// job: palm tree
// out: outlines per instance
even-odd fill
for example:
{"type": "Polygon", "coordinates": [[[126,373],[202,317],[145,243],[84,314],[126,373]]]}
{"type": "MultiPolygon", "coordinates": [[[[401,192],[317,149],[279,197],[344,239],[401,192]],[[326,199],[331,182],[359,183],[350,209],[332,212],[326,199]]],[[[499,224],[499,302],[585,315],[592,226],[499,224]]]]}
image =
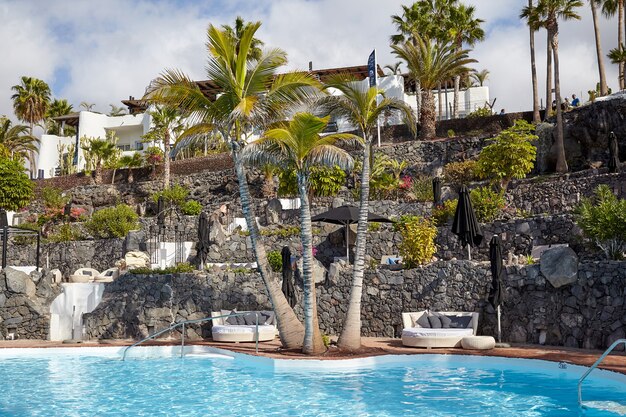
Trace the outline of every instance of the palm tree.
{"type": "Polygon", "coordinates": [[[102,167],[105,162],[114,155],[115,155],[118,149],[116,147],[114,142],[105,139],[95,138],[91,138],[87,140],[87,145],[83,146],[83,150],[91,155],[95,161],[95,165],[94,180],[96,184],[102,184],[102,167]]]}
{"type": "Polygon", "coordinates": [[[558,24],[559,19],[568,20],[574,19],[579,21],[580,17],[576,12],[576,8],[584,6],[582,0],[540,0],[537,6],[533,11],[536,15],[541,25],[547,29],[554,61],[554,75],[557,129],[556,134],[556,146],[557,156],[556,171],[561,173],[568,172],[568,167],[565,155],[563,137],[563,125],[561,103],[560,80],[559,58],[558,51],[558,33],[559,29],[558,24]]]}
{"type": "MultiPolygon", "coordinates": [[[[50,89],[47,83],[42,80],[32,77],[22,76],[20,84],[10,87],[14,93],[12,96],[14,112],[18,119],[28,124],[30,129],[30,135],[33,135],[33,129],[34,125],[44,120],[50,101],[50,89]]],[[[33,152],[30,152],[28,156],[31,173],[36,172],[35,160],[33,152]]]]}
{"type": "Polygon", "coordinates": [[[170,185],[171,138],[172,133],[177,137],[183,126],[180,121],[181,114],[176,107],[170,106],[157,106],[153,110],[149,112],[152,120],[152,127],[143,139],[158,142],[162,142],[164,146],[164,189],[168,189],[170,185]]]}
{"type": "MultiPolygon", "coordinates": [[[[540,123],[541,119],[539,107],[538,78],[537,80],[535,46],[534,35],[539,28],[536,24],[537,22],[532,19],[534,15],[533,12],[534,5],[533,4],[533,0],[528,0],[528,6],[523,9],[519,17],[526,20],[529,27],[530,53],[531,63],[531,74],[533,97],[533,123],[536,124],[540,123]]],[[[548,114],[547,108],[551,104],[548,102],[546,106],[546,114],[548,114]]]]}
{"type": "Polygon", "coordinates": [[[608,93],[608,89],[604,64],[604,57],[602,52],[600,32],[596,4],[598,0],[588,0],[591,7],[595,38],[598,67],[600,84],[600,92],[602,96],[607,95],[608,93]]]}
{"type": "Polygon", "coordinates": [[[110,104],[111,110],[109,113],[109,116],[121,116],[126,114],[126,110],[122,107],[119,107],[113,104],[110,104]]]}
{"type": "Polygon", "coordinates": [[[265,248],[261,241],[250,196],[245,167],[241,161],[241,152],[254,128],[263,129],[270,123],[279,120],[285,120],[293,105],[315,98],[320,84],[309,73],[297,72],[277,75],[277,70],[287,63],[286,53],[279,49],[272,49],[263,53],[258,60],[250,59],[249,52],[254,42],[254,35],[260,26],[260,21],[245,26],[239,38],[212,25],[208,27],[208,42],[209,58],[207,68],[208,76],[218,85],[222,92],[215,100],[205,96],[190,78],[175,70],[168,70],[151,83],[145,99],[170,104],[184,109],[191,122],[197,122],[199,126],[194,133],[206,132],[210,129],[217,130],[230,149],[238,181],[241,203],[261,277],[265,283],[271,303],[276,313],[281,341],[286,348],[301,348],[304,336],[304,328],[289,305],[282,291],[276,276],[270,272],[265,248]]]}
{"type": "MultiPolygon", "coordinates": [[[[242,38],[243,32],[248,26],[254,24],[251,22],[246,22],[241,16],[237,16],[235,20],[234,28],[228,25],[222,25],[222,29],[237,40],[237,48],[239,48],[239,42],[242,38]]],[[[256,38],[252,38],[250,47],[248,55],[251,59],[258,60],[262,55],[262,47],[264,46],[264,42],[256,38]]],[[[239,53],[239,49],[237,49],[236,53],[239,53]]]]}
{"type": "Polygon", "coordinates": [[[67,127],[62,131],[60,124],[55,121],[54,118],[70,114],[74,107],[65,99],[54,99],[48,108],[46,115],[46,133],[53,135],[62,135],[69,136],[73,134],[73,128],[67,127]]]}
{"type": "Polygon", "coordinates": [[[375,129],[377,125],[378,117],[388,109],[394,109],[401,112],[406,118],[408,126],[413,130],[415,126],[412,110],[403,101],[384,97],[383,91],[374,87],[368,88],[352,81],[347,77],[340,75],[327,80],[326,87],[338,90],[342,95],[329,96],[321,99],[318,104],[325,111],[336,117],[341,117],[357,128],[363,143],[361,174],[360,203],[351,291],[347,313],[338,343],[341,348],[351,350],[358,349],[361,344],[361,306],[362,290],[365,261],[365,251],[367,243],[367,221],[369,209],[369,193],[371,154],[371,148],[375,129]],[[382,100],[377,98],[382,95],[382,100]]]}
{"type": "Polygon", "coordinates": [[[80,107],[86,111],[90,111],[91,112],[95,106],[95,103],[91,103],[84,101],[80,103],[80,107]]]}
{"type": "Polygon", "coordinates": [[[607,55],[613,64],[621,64],[620,66],[625,69],[620,75],[620,79],[624,79],[626,76],[626,62],[626,48],[623,43],[617,48],[611,49],[607,55]]]}
{"type": "Polygon", "coordinates": [[[395,62],[392,66],[392,64],[385,65],[384,68],[389,70],[390,71],[389,74],[392,75],[399,75],[401,74],[401,70],[400,65],[401,67],[401,62],[397,61],[399,62],[395,62]]]}
{"type": "Polygon", "coordinates": [[[143,161],[141,156],[139,153],[135,153],[132,155],[124,155],[121,157],[119,162],[121,167],[127,168],[127,182],[132,184],[134,180],[132,168],[136,168],[141,166],[143,161]]]}
{"type": "Polygon", "coordinates": [[[406,62],[410,74],[419,81],[422,88],[422,105],[420,115],[421,133],[420,138],[435,138],[435,114],[434,97],[432,91],[440,82],[470,70],[466,65],[477,61],[469,58],[467,50],[458,50],[455,45],[446,45],[426,39],[422,39],[419,35],[414,34],[415,43],[409,42],[399,45],[391,45],[392,52],[406,62]]]}
{"type": "Polygon", "coordinates": [[[29,127],[24,125],[12,125],[12,121],[5,117],[0,117],[0,143],[7,151],[12,156],[17,156],[21,158],[27,158],[32,154],[38,152],[38,147],[39,139],[29,133],[29,127]]]}
{"type": "Polygon", "coordinates": [[[318,354],[325,350],[318,323],[315,283],[312,274],[312,266],[313,260],[311,214],[309,198],[309,182],[310,168],[316,166],[338,166],[343,169],[351,169],[353,164],[352,156],[334,144],[339,140],[348,140],[354,137],[349,134],[333,134],[322,137],[320,135],[327,126],[329,118],[320,119],[309,113],[297,113],[290,122],[266,131],[262,138],[245,147],[242,159],[246,162],[261,168],[269,164],[280,166],[285,169],[295,169],[300,200],[301,239],[303,248],[303,267],[305,332],[303,352],[307,354],[318,354]]]}
{"type": "MultiPolygon", "coordinates": [[[[624,44],[624,33],[626,30],[624,16],[624,12],[625,0],[601,0],[597,3],[602,5],[602,11],[605,16],[610,18],[617,13],[618,17],[618,47],[624,44]]],[[[618,68],[619,86],[621,91],[626,87],[626,81],[624,78],[624,69],[626,65],[623,61],[618,61],[619,69],[618,68]]]]}
{"type": "MultiPolygon", "coordinates": [[[[453,43],[456,47],[456,51],[461,51],[464,43],[472,47],[476,42],[484,40],[485,35],[483,30],[480,26],[484,21],[474,17],[475,8],[472,6],[467,6],[463,4],[459,4],[458,6],[450,8],[450,15],[448,33],[453,43]]],[[[459,98],[461,73],[457,73],[454,77],[453,117],[458,119],[458,106],[459,98]]]]}
{"type": "Polygon", "coordinates": [[[480,71],[473,71],[470,75],[470,76],[474,82],[475,81],[479,86],[483,87],[485,82],[489,77],[490,72],[486,69],[484,69],[480,71]]]}

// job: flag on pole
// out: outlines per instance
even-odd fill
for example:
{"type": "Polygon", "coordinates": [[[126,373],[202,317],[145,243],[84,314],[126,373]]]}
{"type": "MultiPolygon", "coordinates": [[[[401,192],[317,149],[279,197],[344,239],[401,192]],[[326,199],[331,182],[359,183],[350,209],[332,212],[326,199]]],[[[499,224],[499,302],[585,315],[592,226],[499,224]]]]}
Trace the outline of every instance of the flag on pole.
{"type": "Polygon", "coordinates": [[[372,87],[377,85],[376,61],[376,50],[373,50],[368,59],[368,68],[369,86],[372,87]]]}

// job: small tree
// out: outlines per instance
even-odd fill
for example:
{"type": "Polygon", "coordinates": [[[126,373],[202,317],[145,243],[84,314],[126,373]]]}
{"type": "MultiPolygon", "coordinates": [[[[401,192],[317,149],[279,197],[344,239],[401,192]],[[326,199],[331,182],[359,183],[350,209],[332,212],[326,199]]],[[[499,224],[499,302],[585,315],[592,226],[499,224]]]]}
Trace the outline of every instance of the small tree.
{"type": "Polygon", "coordinates": [[[25,206],[30,202],[33,196],[33,186],[25,172],[21,159],[16,159],[8,157],[2,152],[0,152],[0,208],[10,211],[16,211],[25,206]]]}
{"type": "Polygon", "coordinates": [[[534,133],[534,126],[523,120],[517,120],[512,127],[501,132],[498,136],[493,139],[493,143],[483,148],[479,156],[476,169],[478,174],[483,178],[488,178],[494,181],[498,181],[502,190],[506,190],[511,179],[516,178],[524,178],[532,170],[536,156],[536,147],[530,142],[539,138],[534,133]]]}
{"type": "Polygon", "coordinates": [[[418,216],[403,216],[395,225],[396,230],[399,231],[402,237],[402,241],[399,246],[400,255],[402,256],[404,265],[408,268],[412,268],[418,265],[422,265],[430,262],[437,249],[435,243],[435,238],[437,234],[437,228],[430,219],[426,219],[418,216]]]}
{"type": "Polygon", "coordinates": [[[123,155],[120,159],[120,166],[123,168],[127,168],[127,182],[131,184],[134,180],[133,173],[133,169],[141,166],[143,162],[142,156],[138,153],[134,153],[132,156],[128,155],[123,155]]]}
{"type": "Polygon", "coordinates": [[[85,154],[85,160],[87,161],[86,168],[90,170],[92,162],[95,170],[94,179],[96,184],[100,184],[102,181],[102,172],[103,164],[105,164],[111,159],[117,157],[119,150],[116,146],[117,139],[111,134],[107,134],[107,138],[105,139],[90,137],[92,138],[83,137],[81,146],[85,154]]]}
{"type": "Polygon", "coordinates": [[[595,199],[583,199],[581,203],[575,212],[577,224],[583,231],[586,236],[594,241],[597,246],[602,250],[609,259],[623,259],[626,251],[626,200],[617,198],[616,196],[607,185],[600,185],[595,191],[595,199]]]}

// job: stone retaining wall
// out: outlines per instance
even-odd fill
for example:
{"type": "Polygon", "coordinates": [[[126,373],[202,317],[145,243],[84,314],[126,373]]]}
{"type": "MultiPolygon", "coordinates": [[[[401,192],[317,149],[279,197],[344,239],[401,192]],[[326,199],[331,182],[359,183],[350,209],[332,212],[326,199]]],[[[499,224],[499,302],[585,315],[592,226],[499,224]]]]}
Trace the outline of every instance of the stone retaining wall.
{"type": "MultiPolygon", "coordinates": [[[[605,348],[615,339],[623,337],[626,327],[626,261],[580,262],[577,282],[557,289],[542,276],[539,265],[507,267],[506,295],[502,308],[503,340],[522,343],[537,343],[544,338],[546,344],[591,348],[605,348]]],[[[172,321],[207,316],[213,311],[223,309],[254,310],[271,308],[264,288],[257,274],[223,272],[209,275],[139,276],[126,275],[106,287],[103,301],[97,309],[85,317],[87,333],[91,339],[145,336],[149,329],[158,330],[172,321]]],[[[475,311],[480,313],[479,334],[495,335],[496,317],[494,310],[486,301],[491,281],[488,262],[457,261],[447,262],[439,261],[423,267],[405,271],[369,270],[365,273],[362,310],[363,326],[362,332],[364,336],[399,337],[402,329],[401,312],[428,309],[442,311],[475,311]]],[[[334,334],[340,332],[347,306],[350,288],[350,272],[345,269],[317,286],[320,326],[325,334],[334,334]]],[[[298,303],[294,311],[302,318],[302,284],[296,283],[298,303]]],[[[194,330],[193,337],[208,336],[208,324],[194,330]]]]}

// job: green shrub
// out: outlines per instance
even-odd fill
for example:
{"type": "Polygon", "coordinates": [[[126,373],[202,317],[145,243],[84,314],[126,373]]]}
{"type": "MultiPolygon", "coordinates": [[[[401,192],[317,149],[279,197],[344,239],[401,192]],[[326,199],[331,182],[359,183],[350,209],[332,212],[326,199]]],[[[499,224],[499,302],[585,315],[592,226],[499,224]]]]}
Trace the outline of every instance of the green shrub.
{"type": "Polygon", "coordinates": [[[0,208],[10,211],[16,211],[25,206],[30,202],[33,196],[33,183],[25,173],[24,167],[20,159],[13,159],[0,155],[0,208]]]}
{"type": "Polygon", "coordinates": [[[281,252],[277,251],[269,251],[267,254],[267,258],[270,266],[271,268],[274,272],[278,272],[282,271],[282,257],[281,252]]]}
{"type": "Polygon", "coordinates": [[[489,187],[480,187],[472,190],[470,193],[470,197],[477,220],[484,223],[493,221],[500,215],[506,204],[503,192],[497,192],[489,187]]]}
{"type": "Polygon", "coordinates": [[[181,212],[186,215],[198,215],[201,213],[202,209],[202,205],[198,202],[194,200],[187,200],[181,207],[181,212]]]}
{"type": "Polygon", "coordinates": [[[156,275],[169,274],[192,273],[195,269],[192,265],[186,262],[181,262],[183,263],[178,263],[174,266],[163,268],[157,268],[153,269],[146,267],[142,267],[129,270],[130,274],[141,275],[149,275],[151,274],[156,275]]]}
{"type": "Polygon", "coordinates": [[[107,208],[94,212],[91,219],[86,222],[85,226],[90,233],[95,237],[100,238],[106,238],[125,237],[129,231],[136,229],[138,226],[138,216],[130,206],[124,204],[120,204],[114,207],[107,208]]]}
{"type": "Polygon", "coordinates": [[[301,229],[297,226],[290,226],[286,227],[281,227],[277,229],[266,229],[259,232],[263,236],[276,236],[284,238],[295,236],[299,236],[301,229]]]}
{"type": "Polygon", "coordinates": [[[379,231],[381,227],[381,223],[377,222],[369,222],[368,225],[368,232],[375,232],[379,231]]]}
{"type": "Polygon", "coordinates": [[[460,162],[453,162],[445,165],[443,170],[444,182],[457,185],[465,184],[477,180],[478,178],[476,171],[476,160],[467,160],[460,162]]]}
{"type": "Polygon", "coordinates": [[[410,192],[415,200],[419,202],[424,202],[433,201],[433,191],[432,178],[425,176],[417,176],[411,179],[410,188],[410,192]]]}
{"type": "MultiPolygon", "coordinates": [[[[341,188],[346,183],[346,172],[337,166],[331,167],[317,166],[311,168],[309,178],[309,192],[312,197],[328,197],[337,195],[341,188]]],[[[279,178],[278,195],[284,197],[296,197],[299,195],[295,170],[284,170],[279,173],[279,178]]]]}
{"type": "Polygon", "coordinates": [[[456,134],[454,130],[453,129],[449,129],[447,132],[447,136],[448,138],[452,138],[456,137],[456,134]]]}
{"type": "Polygon", "coordinates": [[[48,236],[48,240],[51,242],[63,242],[81,240],[83,237],[81,232],[70,225],[72,224],[63,224],[59,226],[58,230],[54,233],[48,236]]]}
{"type": "Polygon", "coordinates": [[[410,268],[430,262],[437,249],[435,243],[435,238],[437,234],[437,229],[431,221],[418,216],[403,216],[402,221],[396,224],[399,231],[402,237],[402,241],[399,245],[399,250],[406,268],[410,268]]]}
{"type": "Polygon", "coordinates": [[[443,204],[435,206],[432,211],[432,218],[436,226],[442,226],[446,224],[450,220],[454,217],[456,210],[458,200],[454,199],[455,200],[447,200],[443,202],[443,204]]]}
{"type": "Polygon", "coordinates": [[[51,187],[44,187],[41,191],[41,195],[44,205],[45,209],[62,209],[70,200],[70,196],[63,196],[62,191],[59,189],[51,187]]]}
{"type": "Polygon", "coordinates": [[[492,110],[488,107],[481,107],[472,112],[467,115],[467,118],[472,118],[487,117],[492,115],[492,110]]]}
{"type": "Polygon", "coordinates": [[[585,236],[591,239],[605,254],[607,258],[616,260],[623,259],[626,248],[626,199],[618,199],[607,185],[599,185],[595,191],[595,197],[592,199],[583,199],[580,205],[576,208],[575,213],[576,222],[583,232],[585,236]]]}
{"type": "Polygon", "coordinates": [[[511,179],[516,178],[524,178],[533,168],[536,157],[536,147],[530,142],[539,138],[533,134],[535,127],[531,124],[523,120],[517,120],[512,127],[501,132],[498,136],[491,140],[491,144],[483,148],[479,156],[476,166],[476,172],[481,178],[485,178],[500,182],[501,189],[506,190],[511,179]]]}
{"type": "Polygon", "coordinates": [[[157,192],[152,195],[152,199],[156,204],[161,196],[162,196],[165,203],[177,206],[182,208],[183,204],[187,201],[187,199],[189,192],[187,188],[177,184],[167,189],[157,192]]]}

